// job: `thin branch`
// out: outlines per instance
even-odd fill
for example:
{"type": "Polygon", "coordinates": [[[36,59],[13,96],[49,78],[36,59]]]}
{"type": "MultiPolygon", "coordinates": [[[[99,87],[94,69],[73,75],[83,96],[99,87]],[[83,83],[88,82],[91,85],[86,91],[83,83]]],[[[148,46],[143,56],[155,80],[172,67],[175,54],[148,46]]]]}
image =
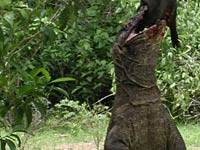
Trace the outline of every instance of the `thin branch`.
{"type": "Polygon", "coordinates": [[[94,104],[100,103],[104,100],[112,96],[114,96],[113,92],[112,94],[110,94],[100,99],[96,102],[94,104]]]}
{"type": "MultiPolygon", "coordinates": [[[[29,36],[30,37],[25,38],[21,41],[20,41],[16,47],[12,50],[10,55],[9,58],[11,58],[16,54],[22,50],[29,44],[31,40],[41,33],[42,32],[41,30],[39,31],[34,34],[29,36]],[[19,49],[17,48],[22,47],[19,49]]],[[[60,8],[60,10],[59,8],[51,18],[48,23],[49,24],[47,24],[43,27],[46,27],[53,23],[53,22],[60,14],[64,8],[60,8]]]]}

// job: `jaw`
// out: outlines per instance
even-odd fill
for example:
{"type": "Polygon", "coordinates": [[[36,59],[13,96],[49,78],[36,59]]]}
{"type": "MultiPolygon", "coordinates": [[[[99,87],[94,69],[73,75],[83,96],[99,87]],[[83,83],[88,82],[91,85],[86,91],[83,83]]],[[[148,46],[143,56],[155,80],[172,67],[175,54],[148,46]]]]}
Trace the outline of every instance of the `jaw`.
{"type": "Polygon", "coordinates": [[[136,36],[141,32],[143,31],[143,30],[138,32],[138,29],[142,23],[143,22],[145,13],[147,13],[148,8],[147,8],[146,4],[145,6],[142,6],[135,16],[128,22],[125,28],[129,29],[127,31],[127,35],[125,39],[125,43],[129,42],[132,39],[136,36]]]}
{"type": "MultiPolygon", "coordinates": [[[[147,32],[147,36],[151,36],[151,34],[153,34],[157,32],[158,32],[158,29],[159,31],[161,26],[166,26],[166,20],[162,20],[158,23],[156,23],[152,25],[147,28],[143,28],[140,27],[143,26],[144,20],[144,16],[147,12],[148,8],[145,4],[145,6],[142,6],[136,15],[127,25],[128,31],[127,29],[127,34],[125,39],[124,44],[128,44],[129,43],[137,36],[145,32],[146,34],[147,32]],[[138,31],[138,28],[141,28],[141,29],[142,30],[138,31]]],[[[165,34],[161,35],[164,36],[164,35],[165,34]]]]}
{"type": "Polygon", "coordinates": [[[129,46],[136,42],[138,40],[136,39],[141,39],[142,36],[143,38],[143,40],[146,41],[159,41],[163,39],[166,29],[167,24],[166,20],[161,20],[159,24],[156,24],[144,29],[145,30],[138,32],[140,33],[137,33],[133,30],[131,31],[125,40],[124,44],[125,46],[129,46]],[[157,36],[158,35],[160,36],[157,36]]]}

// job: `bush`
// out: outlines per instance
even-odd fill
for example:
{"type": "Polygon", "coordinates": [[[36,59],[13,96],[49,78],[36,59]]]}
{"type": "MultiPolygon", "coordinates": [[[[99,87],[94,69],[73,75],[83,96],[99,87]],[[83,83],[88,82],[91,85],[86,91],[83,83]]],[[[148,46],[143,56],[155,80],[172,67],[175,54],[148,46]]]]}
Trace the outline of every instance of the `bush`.
{"type": "Polygon", "coordinates": [[[80,104],[80,102],[78,101],[66,99],[63,99],[57,104],[55,106],[51,111],[50,114],[51,118],[58,120],[60,122],[57,124],[63,125],[71,129],[71,131],[73,131],[75,132],[79,130],[88,130],[93,128],[97,126],[97,122],[106,125],[105,122],[108,118],[110,115],[110,111],[109,113],[108,107],[100,104],[97,104],[93,105],[93,108],[91,108],[85,103],[80,104]]]}
{"type": "MultiPolygon", "coordinates": [[[[68,24],[61,30],[56,30],[56,37],[55,42],[50,44],[45,47],[43,51],[39,55],[40,61],[48,67],[51,71],[54,78],[65,75],[72,76],[78,80],[75,84],[66,85],[62,85],[65,89],[70,89],[72,95],[71,96],[72,99],[77,99],[84,100],[90,103],[92,103],[105,96],[109,94],[110,92],[112,82],[111,81],[110,70],[113,68],[111,56],[111,52],[112,46],[116,33],[126,18],[128,18],[129,14],[134,11],[136,7],[135,7],[133,2],[128,4],[125,2],[105,0],[101,1],[96,0],[92,1],[88,1],[85,7],[85,11],[79,11],[76,22],[72,24],[68,24]],[[128,9],[128,7],[132,7],[132,10],[128,9]],[[125,18],[125,14],[127,14],[125,18]]],[[[57,99],[61,99],[58,96],[57,99]]]]}
{"type": "MultiPolygon", "coordinates": [[[[200,44],[199,35],[200,37],[199,31],[199,27],[200,23],[198,14],[200,13],[199,6],[199,2],[191,1],[186,2],[180,1],[178,4],[178,8],[177,25],[181,46],[180,48],[175,49],[171,47],[169,34],[167,34],[163,42],[162,50],[157,73],[158,77],[158,83],[160,87],[162,94],[163,99],[172,114],[176,118],[183,118],[186,113],[188,117],[195,114],[191,113],[193,109],[197,109],[198,105],[191,107],[190,108],[190,103],[193,103],[194,100],[199,102],[200,88],[200,81],[199,83],[200,75],[200,64],[199,57],[200,53],[199,50],[200,44]]],[[[200,112],[195,111],[196,115],[200,113],[200,112]]]]}
{"type": "Polygon", "coordinates": [[[52,126],[63,126],[68,129],[67,130],[73,134],[77,134],[82,130],[83,130],[87,132],[91,135],[93,135],[94,140],[97,147],[98,149],[100,146],[100,142],[104,142],[102,140],[104,139],[105,133],[105,129],[107,129],[108,122],[110,117],[110,112],[108,108],[109,107],[103,106],[105,105],[97,104],[93,105],[93,108],[91,108],[85,103],[81,104],[80,105],[78,101],[63,99],[57,104],[55,106],[50,114],[52,115],[49,120],[50,123],[54,122],[57,124],[52,126]]]}
{"type": "MultiPolygon", "coordinates": [[[[44,46],[44,50],[39,52],[37,56],[41,62],[51,70],[54,77],[63,76],[65,75],[74,76],[78,81],[69,85],[62,84],[62,88],[70,89],[70,97],[73,99],[80,99],[92,103],[109,94],[112,87],[113,76],[109,73],[114,71],[111,56],[111,51],[114,39],[117,32],[125,21],[134,14],[139,2],[134,0],[128,3],[125,1],[99,1],[95,0],[87,2],[84,11],[79,12],[75,23],[67,24],[61,29],[51,27],[56,34],[55,42],[50,42],[44,46]]],[[[199,78],[199,42],[199,30],[198,28],[200,23],[198,14],[199,14],[199,1],[178,1],[178,8],[177,25],[181,46],[182,47],[176,49],[172,48],[169,32],[168,31],[163,41],[161,54],[157,70],[158,84],[161,90],[163,100],[170,111],[175,118],[181,118],[185,116],[190,117],[194,114],[198,116],[198,105],[193,105],[190,107],[191,104],[197,104],[194,102],[199,102],[200,89],[199,78]]],[[[59,23],[55,25],[59,28],[59,23]]],[[[60,99],[59,95],[56,99],[60,99]]]]}

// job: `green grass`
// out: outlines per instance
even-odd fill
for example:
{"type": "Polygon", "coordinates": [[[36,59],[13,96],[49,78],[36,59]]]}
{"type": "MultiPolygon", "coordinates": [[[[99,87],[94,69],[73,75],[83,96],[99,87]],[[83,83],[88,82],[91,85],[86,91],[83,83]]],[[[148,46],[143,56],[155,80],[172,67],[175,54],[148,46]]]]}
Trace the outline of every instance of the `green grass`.
{"type": "MultiPolygon", "coordinates": [[[[86,130],[80,130],[80,129],[73,133],[72,131],[68,131],[66,128],[62,127],[52,128],[48,127],[44,127],[43,129],[36,131],[37,132],[33,136],[29,138],[27,143],[25,147],[26,150],[48,150],[46,149],[51,150],[49,147],[50,147],[54,150],[53,147],[55,147],[63,144],[72,143],[93,143],[95,146],[95,138],[98,138],[99,135],[94,135],[95,132],[92,133],[92,131],[86,130]]],[[[105,135],[105,131],[103,131],[104,133],[105,135]]],[[[102,140],[101,142],[103,142],[102,140]]],[[[102,135],[101,136],[102,138],[102,135]]]]}
{"type": "MultiPolygon", "coordinates": [[[[94,122],[89,122],[89,118],[88,121],[88,125],[84,124],[79,120],[81,122],[73,122],[70,124],[65,124],[61,123],[61,125],[57,125],[60,124],[57,120],[53,120],[55,119],[49,121],[44,125],[40,128],[34,131],[34,135],[29,138],[28,137],[28,141],[25,145],[25,150],[52,150],[56,149],[57,146],[69,143],[92,143],[96,146],[98,144],[97,141],[100,141],[101,145],[102,145],[106,132],[108,121],[107,119],[104,119],[99,122],[99,121],[95,122],[94,118],[92,118],[94,122]]],[[[61,150],[63,149],[58,149],[61,150]]]]}
{"type": "MultiPolygon", "coordinates": [[[[103,142],[103,140],[105,136],[106,130],[106,128],[101,128],[97,127],[96,129],[94,128],[86,129],[84,130],[72,128],[71,129],[64,126],[62,126],[52,127],[51,125],[47,126],[47,125],[35,131],[35,132],[34,136],[31,136],[27,142],[25,150],[52,150],[56,149],[55,147],[63,144],[72,143],[80,143],[87,142],[85,143],[91,142],[95,144],[94,139],[100,138],[101,140],[101,145],[103,142]],[[102,134],[97,134],[100,133],[102,134]]],[[[188,150],[200,150],[200,124],[190,123],[186,125],[182,124],[178,125],[179,130],[181,133],[188,148],[188,150]]]]}
{"type": "Polygon", "coordinates": [[[200,124],[190,123],[191,124],[184,125],[180,125],[178,126],[179,130],[180,131],[182,136],[183,136],[185,142],[188,148],[188,150],[189,150],[196,147],[196,149],[194,150],[200,150],[200,124]]]}
{"type": "Polygon", "coordinates": [[[27,144],[33,144],[33,143],[37,145],[46,145],[53,144],[53,145],[66,143],[79,142],[87,142],[91,140],[91,136],[89,132],[86,130],[80,130],[80,129],[75,132],[77,133],[74,133],[63,127],[57,127],[53,128],[49,127],[43,127],[42,129],[35,132],[34,136],[33,136],[29,139],[29,143],[27,144]],[[83,138],[84,136],[84,140],[83,138]]]}
{"type": "Polygon", "coordinates": [[[37,150],[42,149],[40,150],[49,149],[44,147],[54,147],[63,144],[67,143],[82,142],[87,142],[91,140],[91,138],[87,132],[83,131],[78,131],[80,132],[75,134],[71,133],[68,133],[68,131],[62,127],[59,128],[61,129],[50,128],[46,127],[41,130],[39,130],[33,135],[35,136],[30,137],[30,138],[27,143],[25,147],[26,150],[37,150]],[[83,138],[84,136],[84,140],[83,138]]]}

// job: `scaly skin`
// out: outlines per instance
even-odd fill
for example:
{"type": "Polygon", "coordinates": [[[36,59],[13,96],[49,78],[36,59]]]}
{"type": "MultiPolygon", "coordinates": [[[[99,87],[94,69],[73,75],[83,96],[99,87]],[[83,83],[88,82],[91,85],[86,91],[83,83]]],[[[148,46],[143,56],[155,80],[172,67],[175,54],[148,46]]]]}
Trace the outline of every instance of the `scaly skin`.
{"type": "Polygon", "coordinates": [[[166,21],[161,21],[161,25],[154,25],[142,32],[135,34],[135,30],[143,12],[139,13],[136,18],[130,20],[128,24],[120,31],[116,38],[113,48],[113,58],[115,67],[116,83],[117,89],[113,108],[112,117],[108,129],[104,147],[104,150],[186,150],[184,142],[174,122],[169,115],[162,104],[160,98],[160,92],[156,83],[155,71],[161,42],[165,33],[166,21]]]}

